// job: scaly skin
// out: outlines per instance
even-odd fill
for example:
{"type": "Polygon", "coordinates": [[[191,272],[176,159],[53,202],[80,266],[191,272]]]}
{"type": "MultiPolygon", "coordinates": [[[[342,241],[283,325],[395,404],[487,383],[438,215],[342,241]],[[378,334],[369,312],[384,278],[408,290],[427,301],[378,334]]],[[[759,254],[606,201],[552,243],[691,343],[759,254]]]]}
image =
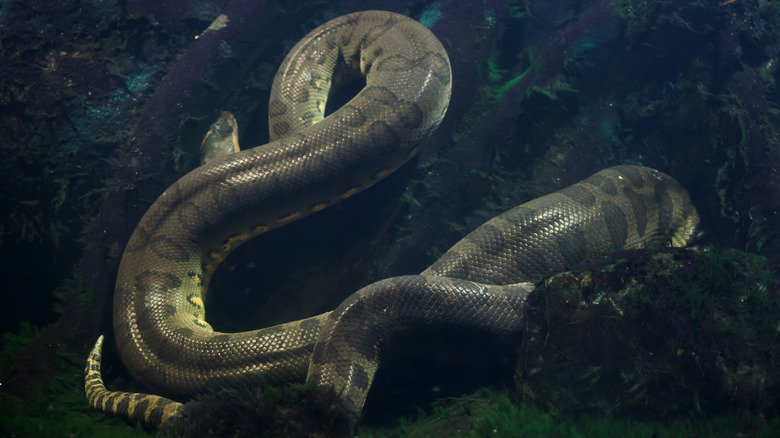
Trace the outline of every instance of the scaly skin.
{"type": "MultiPolygon", "coordinates": [[[[466,326],[509,335],[522,329],[522,307],[534,281],[606,251],[668,243],[686,245],[699,221],[686,192],[675,180],[653,169],[625,165],[607,169],[581,182],[518,207],[489,221],[459,242],[421,275],[386,279],[357,291],[333,312],[264,329],[239,333],[215,333],[205,320],[204,297],[212,273],[229,252],[249,238],[325,208],[377,182],[415,154],[421,141],[439,125],[449,101],[451,76],[447,55],[436,38],[418,23],[397,14],[373,11],[346,15],[320,26],[295,46],[278,71],[272,91],[269,116],[273,143],[208,161],[176,182],[152,205],[133,233],[122,258],[115,291],[114,322],[117,346],[127,368],[136,379],[162,393],[188,396],[223,387],[270,382],[302,381],[306,377],[334,389],[346,401],[354,420],[360,414],[386,342],[398,333],[429,325],[466,326]],[[358,66],[366,75],[366,87],[353,100],[324,120],[322,111],[337,60],[358,66]]],[[[92,407],[157,425],[177,415],[181,405],[159,396],[106,391],[100,376],[100,338],[87,363],[85,386],[92,407]]]]}

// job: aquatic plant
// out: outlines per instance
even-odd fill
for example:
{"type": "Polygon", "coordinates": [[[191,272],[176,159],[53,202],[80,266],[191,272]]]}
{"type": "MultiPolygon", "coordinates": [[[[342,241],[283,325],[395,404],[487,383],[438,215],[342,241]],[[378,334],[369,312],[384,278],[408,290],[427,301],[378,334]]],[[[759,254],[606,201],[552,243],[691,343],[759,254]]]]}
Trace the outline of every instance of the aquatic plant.
{"type": "Polygon", "coordinates": [[[650,422],[622,419],[609,414],[554,416],[530,404],[517,404],[506,392],[482,389],[473,394],[463,397],[438,401],[426,412],[421,411],[415,419],[401,419],[392,428],[358,428],[357,435],[368,438],[380,438],[445,436],[457,438],[486,437],[527,438],[544,437],[573,438],[613,436],[644,438],[659,438],[689,436],[701,436],[731,438],[745,433],[758,437],[773,437],[780,424],[780,420],[767,421],[760,417],[735,413],[709,418],[687,418],[650,422]]]}
{"type": "Polygon", "coordinates": [[[345,437],[349,436],[349,421],[340,399],[333,391],[315,389],[314,385],[299,384],[283,386],[262,385],[254,388],[242,388],[224,389],[215,393],[199,397],[187,404],[181,416],[168,423],[159,431],[163,437],[220,437],[231,436],[240,437],[263,436],[307,437],[312,436],[345,437]]]}
{"type": "Polygon", "coordinates": [[[42,330],[28,324],[22,323],[18,331],[3,333],[0,351],[0,435],[7,437],[68,437],[104,436],[127,437],[149,436],[144,431],[135,426],[127,424],[124,420],[107,418],[85,405],[84,401],[82,368],[84,360],[80,351],[61,351],[57,354],[56,361],[39,365],[49,378],[24,385],[26,392],[22,394],[11,392],[23,385],[8,385],[10,378],[18,378],[17,368],[30,365],[19,361],[19,354],[28,349],[41,334],[42,330]]]}

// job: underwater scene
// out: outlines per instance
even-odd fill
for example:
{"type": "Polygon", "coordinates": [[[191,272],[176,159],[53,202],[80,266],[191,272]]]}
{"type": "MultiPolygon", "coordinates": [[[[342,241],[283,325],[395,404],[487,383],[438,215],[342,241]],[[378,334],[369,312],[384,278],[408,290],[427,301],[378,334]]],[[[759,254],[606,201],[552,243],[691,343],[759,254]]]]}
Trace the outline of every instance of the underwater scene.
{"type": "Polygon", "coordinates": [[[29,0],[0,2],[0,301],[0,437],[245,437],[775,437],[780,431],[780,0],[447,0],[431,1],[29,0]]]}

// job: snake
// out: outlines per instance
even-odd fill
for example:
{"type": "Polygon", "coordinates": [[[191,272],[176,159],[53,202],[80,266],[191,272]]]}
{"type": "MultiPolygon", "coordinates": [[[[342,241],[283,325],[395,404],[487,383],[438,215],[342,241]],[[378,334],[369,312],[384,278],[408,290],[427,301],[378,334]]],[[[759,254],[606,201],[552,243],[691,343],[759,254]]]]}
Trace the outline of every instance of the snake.
{"type": "Polygon", "coordinates": [[[452,72],[445,48],[429,29],[407,16],[382,11],[363,11],[336,18],[313,30],[291,49],[274,78],[269,101],[270,144],[235,152],[229,139],[237,143],[235,119],[227,118],[209,132],[223,143],[222,149],[174,183],[151,205],[133,232],[122,255],[115,286],[113,320],[116,346],[127,371],[155,394],[131,393],[106,389],[101,373],[102,335],[86,359],[85,390],[91,407],[157,427],[180,415],[183,404],[172,398],[188,397],[222,388],[306,380],[337,391],[354,420],[359,416],[384,351],[395,335],[428,326],[467,327],[499,334],[515,334],[523,329],[524,301],[541,279],[608,251],[666,244],[685,246],[693,237],[700,221],[686,190],[673,178],[649,167],[625,165],[605,169],[582,181],[509,210],[472,231],[420,274],[386,278],[361,288],[332,311],[312,317],[246,332],[216,333],[205,319],[204,299],[213,272],[232,250],[247,240],[333,205],[373,185],[412,158],[444,118],[451,95],[452,72]],[[335,74],[346,68],[365,76],[365,87],[343,106],[325,118],[325,106],[335,74]]]}

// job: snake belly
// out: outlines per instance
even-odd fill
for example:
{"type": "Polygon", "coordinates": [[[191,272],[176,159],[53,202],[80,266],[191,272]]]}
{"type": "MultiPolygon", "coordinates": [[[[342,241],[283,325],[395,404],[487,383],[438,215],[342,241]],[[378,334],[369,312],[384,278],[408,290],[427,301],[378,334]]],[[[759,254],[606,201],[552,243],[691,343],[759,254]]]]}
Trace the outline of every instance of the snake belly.
{"type": "Polygon", "coordinates": [[[412,19],[390,12],[369,11],[339,17],[315,29],[293,48],[276,75],[270,98],[269,121],[272,143],[240,152],[189,172],[165,191],[150,207],[131,236],[120,263],[114,298],[114,331],[120,356],[132,376],[155,390],[172,395],[190,395],[249,382],[303,380],[322,316],[243,333],[215,333],[206,321],[203,300],[213,271],[234,248],[252,237],[318,211],[364,189],[399,167],[415,154],[420,143],[441,122],[450,98],[451,75],[448,55],[432,32],[412,19]],[[332,73],[339,63],[360,68],[367,85],[349,102],[325,119],[323,116],[332,73]]]}

